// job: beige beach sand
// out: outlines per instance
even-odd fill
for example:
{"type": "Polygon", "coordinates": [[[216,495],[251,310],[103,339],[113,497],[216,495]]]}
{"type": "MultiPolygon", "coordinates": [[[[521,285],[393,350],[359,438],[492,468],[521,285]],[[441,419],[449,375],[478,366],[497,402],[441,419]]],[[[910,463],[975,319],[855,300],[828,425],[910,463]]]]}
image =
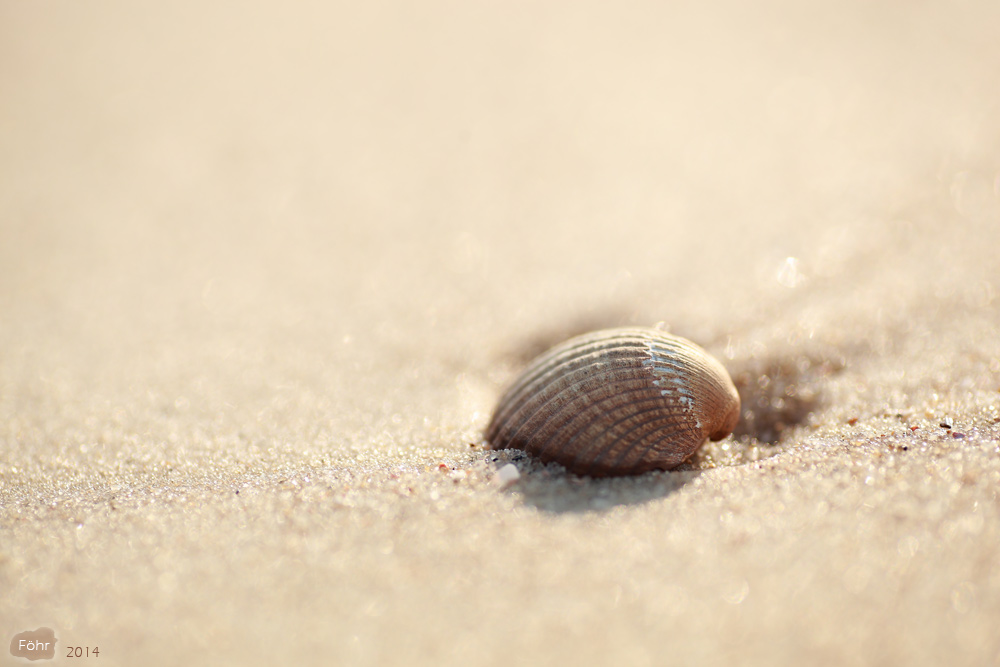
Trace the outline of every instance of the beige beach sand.
{"type": "MultiPolygon", "coordinates": [[[[0,623],[4,645],[20,632],[50,626],[58,639],[57,663],[111,665],[911,664],[1000,665],[1000,45],[996,2],[390,3],[0,2],[0,623]],[[627,479],[589,480],[511,453],[484,450],[481,432],[502,389],[532,355],[574,333],[610,325],[658,323],[707,347],[730,369],[744,396],[744,419],[734,437],[706,448],[682,470],[627,479]],[[496,471],[510,461],[521,479],[503,487],[496,471]],[[99,658],[66,658],[75,646],[100,649],[99,658]]],[[[29,664],[4,652],[0,664],[29,664]]]]}

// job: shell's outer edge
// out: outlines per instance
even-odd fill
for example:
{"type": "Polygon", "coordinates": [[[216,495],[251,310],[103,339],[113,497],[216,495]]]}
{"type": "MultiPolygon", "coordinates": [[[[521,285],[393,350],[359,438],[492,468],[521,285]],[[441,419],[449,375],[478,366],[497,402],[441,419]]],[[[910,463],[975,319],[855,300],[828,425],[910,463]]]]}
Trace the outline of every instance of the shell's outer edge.
{"type": "Polygon", "coordinates": [[[651,346],[654,363],[650,364],[656,373],[665,377],[657,381],[661,387],[665,384],[678,394],[677,400],[691,408],[698,427],[704,429],[706,438],[718,434],[717,440],[731,432],[739,413],[740,401],[738,393],[726,369],[720,362],[701,347],[683,339],[675,339],[676,345],[662,347],[662,340],[655,341],[651,346]]]}
{"type": "Polygon", "coordinates": [[[705,439],[732,421],[734,400],[738,417],[739,398],[723,366],[703,349],[686,340],[653,329],[621,328],[594,332],[570,339],[534,359],[502,397],[485,433],[492,448],[521,448],[545,461],[558,461],[574,472],[593,475],[630,474],[655,468],[670,469],[689,457],[705,439]]]}

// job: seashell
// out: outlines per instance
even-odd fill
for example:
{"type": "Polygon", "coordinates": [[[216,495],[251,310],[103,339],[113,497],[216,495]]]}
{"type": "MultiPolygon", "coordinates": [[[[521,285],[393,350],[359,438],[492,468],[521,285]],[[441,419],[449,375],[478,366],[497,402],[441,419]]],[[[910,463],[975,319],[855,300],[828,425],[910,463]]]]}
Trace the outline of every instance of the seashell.
{"type": "Polygon", "coordinates": [[[707,438],[718,440],[732,433],[740,414],[740,398],[726,369],[703,349],[685,339],[647,328],[621,328],[593,332],[570,339],[534,359],[501,398],[485,433],[492,449],[520,448],[546,462],[558,462],[574,473],[595,476],[636,474],[655,469],[671,469],[690,457],[707,438]]]}

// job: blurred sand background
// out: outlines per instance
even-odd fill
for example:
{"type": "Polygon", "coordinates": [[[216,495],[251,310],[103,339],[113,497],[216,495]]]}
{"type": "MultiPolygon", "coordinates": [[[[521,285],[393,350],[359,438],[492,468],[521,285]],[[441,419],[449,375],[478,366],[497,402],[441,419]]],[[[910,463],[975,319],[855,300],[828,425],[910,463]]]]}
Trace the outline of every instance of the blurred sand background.
{"type": "Polygon", "coordinates": [[[569,2],[163,3],[0,0],[0,623],[4,645],[16,633],[48,624],[65,646],[100,647],[100,664],[719,664],[1000,664],[1000,5],[995,2],[569,2]],[[573,333],[609,325],[659,323],[710,348],[733,373],[744,399],[744,420],[735,437],[708,447],[680,471],[596,482],[482,444],[482,430],[503,387],[533,354],[573,333]],[[522,475],[502,488],[495,471],[512,460],[522,475]]]}

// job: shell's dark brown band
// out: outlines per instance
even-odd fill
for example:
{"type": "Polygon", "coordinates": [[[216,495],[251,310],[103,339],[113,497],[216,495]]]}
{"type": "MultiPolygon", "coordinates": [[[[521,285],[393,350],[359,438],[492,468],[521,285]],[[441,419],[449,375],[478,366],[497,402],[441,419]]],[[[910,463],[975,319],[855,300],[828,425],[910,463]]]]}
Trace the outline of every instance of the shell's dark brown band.
{"type": "Polygon", "coordinates": [[[526,432],[525,439],[534,441],[553,437],[550,428],[557,428],[581,416],[587,416],[594,412],[595,404],[602,404],[606,401],[617,403],[630,398],[635,394],[659,394],[659,390],[641,376],[618,380],[611,384],[603,375],[585,374],[583,378],[571,384],[556,388],[553,392],[539,397],[539,402],[527,404],[524,410],[511,416],[506,429],[500,431],[497,438],[499,442],[516,441],[521,431],[526,432]],[[593,385],[604,389],[614,386],[614,393],[597,401],[585,385],[593,385]],[[586,407],[583,411],[579,409],[581,404],[586,407]]]}
{"type": "Polygon", "coordinates": [[[654,412],[681,426],[685,421],[685,410],[680,406],[673,406],[657,392],[649,392],[647,388],[637,388],[597,402],[565,419],[555,432],[545,433],[537,432],[538,437],[529,436],[524,442],[531,442],[540,454],[555,459],[573,451],[568,447],[585,433],[587,442],[577,453],[578,457],[584,449],[594,453],[596,446],[609,447],[619,443],[622,447],[628,442],[621,439],[637,428],[642,428],[647,422],[630,427],[623,433],[618,433],[616,429],[648,412],[654,412]],[[608,427],[597,430],[606,419],[611,411],[605,408],[607,404],[620,404],[624,401],[628,403],[629,409],[628,414],[618,419],[608,427]],[[633,398],[633,394],[645,394],[639,398],[633,398]]]}
{"type": "Polygon", "coordinates": [[[634,355],[636,359],[648,359],[648,340],[643,336],[615,337],[603,337],[584,337],[572,340],[562,346],[554,348],[535,361],[524,375],[511,387],[505,393],[500,403],[500,407],[492,421],[502,423],[507,421],[507,415],[520,409],[522,404],[531,399],[531,392],[524,392],[525,388],[534,386],[544,378],[547,382],[552,376],[594,360],[607,361],[606,350],[620,350],[615,358],[620,359],[630,358],[634,355]]]}
{"type": "MultiPolygon", "coordinates": [[[[634,416],[646,413],[655,413],[661,417],[640,423],[612,439],[597,451],[583,447],[566,467],[571,470],[585,464],[587,468],[594,469],[601,468],[609,470],[621,468],[627,470],[623,463],[634,452],[641,461],[650,449],[655,448],[658,454],[676,450],[678,462],[687,457],[704,439],[703,434],[696,430],[686,429],[674,429],[667,433],[667,426],[678,426],[683,423],[676,419],[676,412],[663,415],[662,407],[657,406],[639,411],[634,416]],[[616,450],[624,447],[610,463],[602,465],[603,461],[616,450]],[[593,456],[587,461],[579,459],[585,453],[593,456]],[[633,431],[644,429],[643,433],[633,436],[633,431]],[[656,441],[646,442],[655,437],[656,441]],[[671,447],[661,446],[669,443],[671,447]]],[[[611,431],[629,419],[625,418],[617,421],[607,431],[611,431]]]]}
{"type": "MultiPolygon", "coordinates": [[[[518,438],[518,432],[527,433],[539,432],[547,422],[556,419],[553,426],[563,423],[568,418],[564,413],[568,410],[587,413],[592,411],[588,405],[606,394],[612,384],[606,375],[585,370],[566,376],[567,383],[560,385],[553,383],[534,393],[532,400],[523,403],[520,410],[509,414],[504,422],[494,422],[487,438],[495,444],[518,438]]],[[[617,385],[617,391],[622,392],[632,389],[646,392],[648,383],[643,383],[640,376],[629,379],[619,379],[617,385]]],[[[632,369],[625,368],[610,371],[619,374],[632,369]]]]}
{"type": "Polygon", "coordinates": [[[502,429],[509,424],[511,415],[519,414],[527,403],[539,401],[550,392],[559,393],[575,381],[576,377],[593,377],[596,370],[619,371],[626,368],[638,368],[646,357],[641,347],[638,346],[613,350],[613,354],[609,355],[607,350],[567,359],[562,363],[553,363],[549,365],[540,365],[543,373],[532,373],[536,381],[519,383],[505,394],[488,430],[488,440],[504,435],[496,429],[502,429]],[[553,382],[553,378],[558,378],[562,381],[558,384],[553,382]]]}
{"type": "MultiPolygon", "coordinates": [[[[634,438],[629,446],[616,454],[615,458],[601,467],[605,470],[627,472],[636,470],[639,463],[646,470],[655,467],[665,469],[675,466],[689,457],[704,441],[703,435],[697,430],[682,432],[670,432],[665,428],[646,433],[639,438],[634,438]]],[[[602,456],[600,460],[595,460],[592,465],[597,465],[606,458],[602,456]]],[[[614,454],[614,450],[610,450],[607,455],[614,454]]]]}
{"type": "Polygon", "coordinates": [[[517,404],[518,409],[495,416],[487,436],[492,441],[502,441],[514,438],[510,433],[511,428],[519,430],[535,420],[539,414],[546,414],[551,411],[550,406],[556,402],[556,407],[571,400],[578,401],[594,400],[588,392],[597,391],[606,392],[609,386],[618,386],[619,390],[631,387],[660,391],[652,383],[652,375],[643,369],[636,359],[626,359],[625,363],[612,365],[600,359],[592,359],[588,365],[566,366],[557,375],[558,381],[539,382],[537,386],[524,387],[520,396],[509,396],[504,399],[517,404]],[[631,371],[631,377],[625,377],[624,371],[631,371]]]}

